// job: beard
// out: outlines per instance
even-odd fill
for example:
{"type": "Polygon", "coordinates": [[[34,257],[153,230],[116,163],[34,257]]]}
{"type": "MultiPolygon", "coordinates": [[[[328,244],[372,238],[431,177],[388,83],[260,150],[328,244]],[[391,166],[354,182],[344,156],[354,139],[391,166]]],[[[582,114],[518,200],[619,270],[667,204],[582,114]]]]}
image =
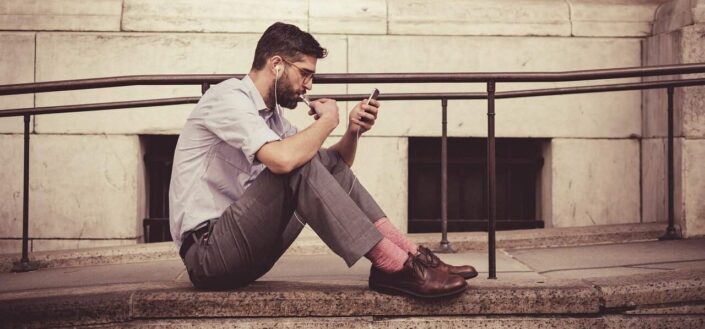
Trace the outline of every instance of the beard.
{"type": "Polygon", "coordinates": [[[276,88],[272,88],[270,88],[270,99],[277,101],[280,106],[285,107],[290,109],[294,109],[298,104],[298,94],[295,88],[290,84],[286,74],[284,74],[276,81],[275,79],[276,88]],[[275,94],[275,90],[276,89],[276,96],[275,94]]]}

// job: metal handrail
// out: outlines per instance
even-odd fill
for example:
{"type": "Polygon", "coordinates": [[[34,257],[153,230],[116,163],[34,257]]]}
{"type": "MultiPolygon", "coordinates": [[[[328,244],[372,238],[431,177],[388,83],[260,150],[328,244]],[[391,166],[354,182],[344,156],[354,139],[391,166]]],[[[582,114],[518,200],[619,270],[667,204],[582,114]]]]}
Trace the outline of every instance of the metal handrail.
{"type": "MultiPolygon", "coordinates": [[[[368,83],[465,83],[494,81],[495,82],[559,82],[656,76],[699,73],[705,73],[705,63],[660,66],[557,72],[494,72],[472,73],[353,73],[317,74],[315,80],[317,84],[368,83]]],[[[144,85],[187,85],[214,84],[230,78],[242,78],[243,74],[228,75],[224,74],[187,74],[183,75],[141,75],[57,81],[5,85],[0,87],[0,95],[10,95],[45,92],[144,85]]]]}
{"type": "MultiPolygon", "coordinates": [[[[495,93],[495,99],[519,98],[588,93],[639,90],[704,85],[705,77],[695,79],[669,80],[643,82],[570,87],[562,87],[542,89],[516,90],[495,93]]],[[[196,104],[201,97],[184,97],[142,100],[71,105],[10,109],[0,110],[0,117],[10,117],[27,115],[50,114],[118,109],[189,104],[196,104]]],[[[478,100],[487,99],[487,93],[477,92],[458,92],[454,93],[389,93],[381,94],[377,99],[390,101],[407,100],[478,100]]],[[[340,101],[357,101],[369,95],[363,94],[331,94],[327,95],[310,95],[311,100],[322,98],[331,98],[340,101]]]]}
{"type": "MultiPolygon", "coordinates": [[[[316,82],[324,84],[349,83],[464,83],[481,82],[487,85],[486,93],[394,93],[381,95],[380,100],[442,100],[442,186],[447,187],[447,101],[453,99],[488,99],[487,169],[488,175],[488,240],[489,278],[496,279],[495,226],[496,221],[495,128],[495,99],[587,93],[666,88],[668,92],[668,219],[668,226],[662,239],[679,239],[674,224],[673,108],[673,93],[675,87],[705,85],[704,78],[585,86],[496,92],[497,82],[553,82],[594,80],[705,73],[705,63],[561,72],[479,73],[387,73],[321,74],[316,76],[316,82]]],[[[240,78],[245,75],[146,75],[58,81],[5,85],[0,86],[0,95],[13,95],[33,93],[142,85],[200,85],[203,93],[213,84],[229,78],[240,78]]],[[[0,117],[24,116],[24,172],[22,257],[13,270],[26,271],[36,269],[36,265],[30,262],[28,256],[29,128],[30,115],[115,109],[196,103],[200,97],[175,98],[46,107],[0,110],[0,117]]],[[[450,250],[447,234],[447,189],[442,188],[442,231],[441,250],[450,250]]],[[[326,95],[341,101],[359,100],[366,95],[326,95]]]]}

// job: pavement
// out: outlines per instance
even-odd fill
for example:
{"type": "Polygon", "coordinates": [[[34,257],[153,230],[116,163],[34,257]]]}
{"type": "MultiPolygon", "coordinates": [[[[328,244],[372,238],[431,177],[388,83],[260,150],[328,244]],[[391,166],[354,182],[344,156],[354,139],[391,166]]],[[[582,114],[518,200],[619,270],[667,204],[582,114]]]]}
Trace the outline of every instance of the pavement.
{"type": "Polygon", "coordinates": [[[247,326],[267,327],[266,319],[309,319],[305,321],[328,321],[316,327],[337,327],[352,320],[358,326],[385,316],[386,326],[394,327],[398,317],[413,317],[405,326],[426,327],[419,318],[441,317],[452,326],[474,325],[480,316],[506,316],[521,323],[520,327],[530,327],[527,316],[538,326],[560,326],[570,319],[570,327],[607,327],[611,323],[618,327],[642,319],[662,319],[666,327],[705,328],[705,238],[667,241],[649,241],[543,248],[506,248],[497,250],[497,279],[488,279],[488,257],[486,251],[472,250],[438,255],[449,264],[473,264],[481,274],[468,282],[469,291],[456,299],[432,304],[406,297],[381,295],[366,288],[370,262],[363,258],[350,269],[337,255],[286,253],[270,272],[247,288],[222,292],[202,292],[193,290],[180,258],[154,259],[140,262],[48,268],[26,273],[0,273],[0,322],[15,326],[150,324],[194,326],[193,319],[215,317],[237,322],[252,319],[247,326]],[[446,316],[464,316],[460,322],[446,316]],[[678,314],[679,322],[673,322],[673,314],[678,314]]]}
{"type": "MultiPolygon", "coordinates": [[[[496,252],[498,280],[525,279],[545,280],[554,279],[572,279],[658,273],[692,269],[705,270],[705,239],[691,239],[689,240],[659,241],[551,248],[517,249],[501,249],[496,252]]],[[[150,282],[189,282],[184,266],[180,259],[172,259],[136,263],[52,268],[24,273],[0,273],[0,293],[30,290],[150,282]]],[[[363,258],[351,268],[347,267],[341,258],[331,254],[319,255],[307,255],[285,254],[269,273],[258,281],[301,281],[314,282],[337,281],[355,281],[366,282],[371,262],[363,258]]],[[[488,256],[486,251],[471,251],[451,254],[437,254],[442,259],[449,264],[473,264],[481,274],[469,283],[488,279],[488,256]]]]}

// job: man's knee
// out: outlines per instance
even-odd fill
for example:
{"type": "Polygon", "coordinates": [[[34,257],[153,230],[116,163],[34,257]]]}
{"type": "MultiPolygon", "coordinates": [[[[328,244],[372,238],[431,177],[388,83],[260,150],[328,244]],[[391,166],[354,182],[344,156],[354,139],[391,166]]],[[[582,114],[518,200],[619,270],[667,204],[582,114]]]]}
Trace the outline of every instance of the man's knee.
{"type": "Polygon", "coordinates": [[[329,149],[320,149],[317,156],[321,162],[326,168],[330,172],[334,172],[341,169],[343,167],[347,168],[347,164],[343,160],[339,153],[337,151],[329,149]]]}
{"type": "Polygon", "coordinates": [[[300,175],[307,176],[322,171],[328,171],[321,160],[320,155],[317,155],[290,173],[291,175],[295,176],[300,175]]]}

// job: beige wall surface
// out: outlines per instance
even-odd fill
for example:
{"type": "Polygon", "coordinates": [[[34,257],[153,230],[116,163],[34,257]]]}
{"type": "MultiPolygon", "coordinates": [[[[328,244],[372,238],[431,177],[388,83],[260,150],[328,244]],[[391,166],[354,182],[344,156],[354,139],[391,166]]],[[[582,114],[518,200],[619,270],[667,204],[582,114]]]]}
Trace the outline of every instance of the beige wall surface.
{"type": "MultiPolygon", "coordinates": [[[[156,34],[122,33],[118,34],[80,33],[42,33],[37,35],[37,81],[45,81],[145,74],[246,73],[251,65],[255,46],[259,36],[254,34],[235,35],[221,34],[156,34]]],[[[37,118],[36,129],[38,133],[76,133],[85,134],[96,133],[119,134],[175,134],[179,132],[194,105],[185,105],[154,108],[143,108],[85,113],[72,113],[41,116],[37,118]]],[[[48,106],[87,103],[194,96],[200,95],[200,86],[136,86],[117,88],[37,94],[37,106],[48,106]]],[[[321,61],[319,72],[335,72],[344,71],[346,66],[346,43],[343,37],[325,36],[318,39],[331,50],[331,56],[321,61]]],[[[316,92],[327,93],[346,93],[345,85],[316,87],[316,92]]],[[[292,119],[296,124],[303,119],[300,115],[292,119]]]]}
{"type": "Polygon", "coordinates": [[[684,210],[682,225],[683,225],[683,232],[685,237],[705,236],[705,165],[702,164],[705,159],[705,139],[685,139],[683,147],[683,151],[684,156],[683,163],[684,202],[683,206],[684,210]]]}
{"type": "Polygon", "coordinates": [[[553,169],[552,186],[552,226],[557,227],[564,227],[630,223],[638,223],[640,219],[639,141],[635,139],[612,140],[586,139],[553,139],[551,152],[553,169]]]}
{"type": "MultiPolygon", "coordinates": [[[[640,66],[640,41],[635,39],[515,37],[349,36],[348,41],[349,61],[348,68],[350,73],[381,72],[450,72],[557,71],[640,66]],[[369,48],[386,50],[382,52],[370,52],[369,48]]],[[[627,137],[640,135],[640,92],[624,92],[607,94],[554,96],[537,98],[498,100],[496,105],[497,137],[627,137]]],[[[440,101],[385,102],[379,125],[371,134],[389,136],[439,136],[441,118],[440,101]]],[[[450,101],[448,106],[449,134],[453,136],[486,136],[486,101],[450,101]]],[[[482,84],[398,84],[378,86],[382,92],[456,92],[483,91],[487,88],[482,84]]],[[[499,83],[496,90],[535,89],[571,85],[579,85],[584,83],[505,84],[499,83]]],[[[371,89],[371,85],[350,85],[350,93],[364,93],[371,89]]]]}
{"type": "Polygon", "coordinates": [[[93,0],[89,1],[75,0],[3,0],[0,10],[0,30],[73,30],[80,31],[84,30],[115,31],[120,30],[120,25],[123,0],[93,0]]]}
{"type": "MultiPolygon", "coordinates": [[[[705,45],[702,41],[702,36],[705,32],[705,23],[688,26],[676,31],[659,34],[646,39],[643,60],[646,65],[662,65],[686,63],[705,63],[705,45]]],[[[674,107],[675,130],[673,134],[701,138],[705,137],[705,87],[702,86],[675,88],[674,107]]],[[[667,94],[664,89],[643,91],[643,131],[645,137],[661,137],[666,136],[667,94]]],[[[700,75],[682,75],[681,78],[690,78],[705,77],[705,73],[700,75]]],[[[648,78],[647,80],[669,79],[678,78],[673,76],[648,78]]]]}
{"type": "MultiPolygon", "coordinates": [[[[320,42],[329,49],[330,56],[320,61],[319,72],[407,72],[554,71],[596,68],[640,66],[640,41],[627,39],[530,38],[508,37],[448,37],[340,36],[324,35],[319,37],[320,42]],[[441,54],[433,55],[439,49],[453,49],[441,54]],[[389,49],[384,52],[369,52],[370,49],[389,49]]],[[[143,74],[194,73],[242,73],[248,70],[258,35],[247,35],[46,33],[37,34],[36,79],[42,81],[143,74]]],[[[640,92],[622,92],[598,95],[574,95],[497,101],[498,137],[628,137],[640,134],[640,92]]],[[[35,127],[38,133],[106,133],[111,134],[178,133],[193,105],[39,116],[35,127]]],[[[422,101],[410,102],[385,102],[384,113],[372,134],[382,136],[437,136],[440,122],[439,102],[422,101]]],[[[187,96],[198,96],[198,86],[136,86],[118,88],[37,94],[36,99],[37,106],[46,106],[187,96]]],[[[485,136],[486,105],[480,101],[452,101],[449,106],[450,134],[454,136],[485,136]]],[[[383,92],[478,91],[484,88],[481,84],[414,85],[378,85],[383,92]]],[[[368,93],[372,85],[316,85],[311,94],[346,93],[368,93]]],[[[578,85],[582,83],[544,84],[498,84],[498,90],[537,88],[565,85],[578,85]]],[[[290,113],[296,125],[305,126],[311,122],[302,110],[290,113]]]]}
{"type": "MultiPolygon", "coordinates": [[[[0,32],[0,66],[0,85],[8,84],[27,83],[34,82],[35,34],[24,32],[20,33],[4,32],[0,32]]],[[[34,97],[31,93],[27,95],[22,95],[0,96],[0,110],[15,108],[25,108],[34,106],[34,97]]],[[[20,117],[12,117],[10,118],[0,118],[0,133],[18,133],[23,131],[23,119],[20,117]]]]}
{"type": "MultiPolygon", "coordinates": [[[[702,207],[703,193],[702,164],[705,159],[701,151],[702,143],[705,138],[705,86],[676,88],[673,96],[675,145],[674,150],[675,165],[674,196],[675,220],[685,237],[705,236],[705,218],[702,207]]],[[[658,65],[705,62],[705,45],[702,41],[702,37],[705,32],[705,0],[677,0],[663,4],[656,13],[653,35],[645,39],[645,48],[643,54],[644,65],[658,65]]],[[[667,219],[666,143],[664,138],[667,134],[667,93],[663,90],[643,91],[643,134],[645,138],[642,142],[642,200],[644,221],[663,220],[667,219]]],[[[705,78],[705,74],[680,76],[684,78],[705,78]]],[[[668,79],[677,77],[663,77],[668,79]]]]}
{"type": "Polygon", "coordinates": [[[408,143],[406,138],[390,137],[371,137],[365,136],[360,139],[359,149],[352,169],[358,178],[359,182],[375,199],[392,223],[405,233],[407,229],[407,216],[408,208],[407,204],[408,176],[408,143]]]}
{"type": "MultiPolygon", "coordinates": [[[[144,215],[144,173],[141,148],[137,136],[65,135],[38,134],[32,135],[30,151],[30,190],[29,231],[31,237],[46,239],[88,239],[129,240],[134,243],[142,234],[141,220],[144,215]]],[[[19,238],[22,233],[22,135],[0,135],[0,161],[3,165],[0,171],[0,196],[0,214],[4,224],[0,226],[0,238],[19,238]]],[[[21,246],[17,243],[15,250],[21,246]]]]}
{"type": "Polygon", "coordinates": [[[184,0],[123,0],[124,6],[122,26],[125,31],[152,31],[215,32],[255,32],[260,33],[270,25],[272,21],[286,21],[306,30],[308,21],[308,0],[269,0],[265,2],[252,0],[233,0],[229,1],[215,0],[204,1],[184,0]]]}
{"type": "MultiPolygon", "coordinates": [[[[642,197],[642,222],[649,222],[668,221],[668,199],[667,162],[667,140],[664,138],[646,138],[641,140],[641,156],[642,168],[641,173],[642,197]]],[[[674,141],[674,168],[676,168],[674,179],[675,186],[682,186],[682,182],[683,176],[679,174],[682,170],[683,166],[682,157],[682,152],[683,138],[676,138],[674,141]]],[[[683,194],[681,189],[676,188],[674,191],[674,218],[675,222],[682,225],[683,221],[683,194]]]]}
{"type": "MultiPolygon", "coordinates": [[[[705,31],[705,0],[367,0],[357,1],[335,0],[91,0],[4,0],[0,12],[0,84],[145,74],[246,73],[250,66],[255,46],[261,32],[274,21],[286,21],[312,33],[329,51],[329,57],[319,62],[318,73],[563,71],[680,63],[705,62],[705,47],[701,37],[705,31]]],[[[544,138],[545,163],[539,181],[537,214],[553,226],[565,226],[665,221],[665,92],[653,91],[554,96],[496,101],[497,137],[544,138]]],[[[41,250],[130,243],[139,241],[146,204],[142,150],[137,134],[178,134],[193,105],[36,116],[32,123],[30,235],[47,240],[33,240],[32,249],[41,250]]],[[[363,138],[353,170],[397,226],[406,230],[408,187],[408,136],[441,136],[441,110],[440,101],[384,101],[376,127],[363,138]]],[[[702,141],[705,137],[705,86],[676,89],[677,181],[677,218],[687,236],[705,235],[705,218],[702,207],[702,141]]],[[[0,238],[20,236],[22,118],[0,118],[0,201],[0,238]]],[[[0,109],[190,96],[199,96],[198,86],[136,86],[116,88],[0,97],[0,109]]],[[[481,137],[487,135],[486,101],[449,101],[448,134],[457,137],[481,137]]],[[[483,84],[408,84],[352,85],[316,85],[311,94],[368,93],[374,86],[384,92],[486,91],[483,84]]],[[[497,84],[498,91],[640,81],[637,79],[582,82],[497,84]]],[[[313,122],[302,106],[284,115],[302,129],[313,122]]],[[[325,144],[330,146],[344,131],[351,104],[341,102],[341,124],[325,144]]],[[[18,251],[19,243],[0,241],[0,250],[18,251]]]]}

